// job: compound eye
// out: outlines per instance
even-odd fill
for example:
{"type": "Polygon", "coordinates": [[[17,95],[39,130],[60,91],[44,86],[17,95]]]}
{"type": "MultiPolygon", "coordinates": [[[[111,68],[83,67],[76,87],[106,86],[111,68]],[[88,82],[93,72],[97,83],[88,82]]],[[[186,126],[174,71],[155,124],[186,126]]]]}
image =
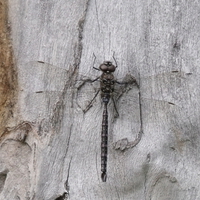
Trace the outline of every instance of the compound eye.
{"type": "Polygon", "coordinates": [[[114,72],[116,67],[113,65],[112,65],[108,67],[108,71],[113,72],[114,72]]]}
{"type": "Polygon", "coordinates": [[[101,69],[99,70],[106,71],[108,70],[108,66],[105,65],[105,64],[102,64],[102,66],[101,64],[99,68],[101,69]]]}

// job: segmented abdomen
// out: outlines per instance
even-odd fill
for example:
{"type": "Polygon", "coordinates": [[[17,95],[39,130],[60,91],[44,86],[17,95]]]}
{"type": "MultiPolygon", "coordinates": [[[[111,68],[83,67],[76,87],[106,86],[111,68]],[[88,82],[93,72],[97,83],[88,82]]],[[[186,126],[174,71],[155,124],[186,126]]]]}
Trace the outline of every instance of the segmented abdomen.
{"type": "Polygon", "coordinates": [[[107,160],[107,151],[108,135],[108,116],[107,107],[107,103],[104,103],[104,107],[103,116],[102,124],[101,141],[101,170],[102,172],[101,177],[103,182],[106,182],[106,178],[107,174],[106,176],[107,160]]]}

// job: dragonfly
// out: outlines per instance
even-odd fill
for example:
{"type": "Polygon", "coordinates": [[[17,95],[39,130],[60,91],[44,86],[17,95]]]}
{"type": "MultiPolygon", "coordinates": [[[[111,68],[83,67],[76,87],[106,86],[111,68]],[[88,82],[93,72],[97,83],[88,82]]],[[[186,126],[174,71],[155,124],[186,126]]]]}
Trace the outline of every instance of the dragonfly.
{"type": "MultiPolygon", "coordinates": [[[[101,178],[103,182],[106,182],[107,176],[107,163],[108,143],[108,113],[107,106],[111,98],[114,91],[114,86],[116,83],[121,84],[128,84],[128,82],[118,82],[115,78],[113,74],[118,66],[113,54],[113,58],[115,61],[115,65],[113,65],[111,61],[105,61],[97,68],[93,66],[93,69],[97,70],[102,72],[101,76],[96,78],[93,82],[99,80],[100,80],[100,88],[92,100],[88,107],[90,109],[90,105],[95,97],[97,96],[100,91],[101,93],[101,99],[104,106],[103,113],[102,123],[101,138],[101,178]]],[[[117,112],[118,116],[119,115],[115,104],[114,99],[112,99],[114,104],[114,107],[117,112]]],[[[136,84],[136,80],[134,80],[135,82],[136,84]]]]}
{"type": "MultiPolygon", "coordinates": [[[[176,71],[171,72],[167,72],[144,77],[140,76],[138,81],[133,77],[129,75],[121,81],[116,80],[113,74],[118,67],[115,59],[113,55],[114,62],[115,60],[115,65],[110,61],[104,61],[97,69],[93,64],[93,69],[102,72],[101,76],[94,79],[86,78],[81,78],[75,83],[75,87],[77,90],[77,95],[78,99],[84,96],[90,97],[89,92],[95,94],[93,98],[85,101],[85,103],[81,102],[85,97],[77,103],[84,113],[88,112],[93,106],[95,100],[99,93],[100,93],[101,100],[103,105],[103,112],[101,132],[101,178],[103,182],[106,182],[107,176],[107,165],[108,143],[108,109],[107,107],[111,99],[113,103],[115,112],[116,112],[116,117],[118,117],[120,113],[118,113],[116,103],[113,97],[114,95],[118,101],[123,97],[127,90],[131,90],[133,85],[139,90],[140,86],[142,82],[144,89],[146,85],[147,90],[143,90],[147,96],[153,96],[150,94],[148,94],[148,89],[155,81],[160,79],[165,80],[170,80],[174,79],[178,77],[184,77],[184,73],[176,71]],[[84,91],[84,86],[88,81],[92,87],[89,87],[89,90],[84,91]],[[116,90],[114,86],[119,85],[119,91],[117,95],[115,95],[116,90]],[[96,86],[98,82],[100,82],[100,86],[96,86]]],[[[39,67],[38,76],[43,76],[40,74],[46,73],[46,74],[43,80],[44,84],[42,84],[41,89],[37,88],[33,89],[36,93],[40,93],[53,92],[60,91],[63,87],[60,86],[60,80],[66,79],[68,72],[66,69],[58,67],[42,61],[34,61],[29,65],[33,67],[33,73],[37,67],[39,67]],[[50,72],[55,71],[55,79],[50,78],[50,72]]],[[[140,94],[139,96],[140,110],[140,115],[142,115],[142,106],[146,105],[154,107],[160,105],[161,107],[166,106],[173,106],[177,104],[173,101],[160,99],[147,98],[140,94]]],[[[130,148],[138,144],[141,138],[143,132],[142,124],[138,135],[134,141],[129,143],[123,139],[122,143],[125,141],[127,148],[130,148]]],[[[119,149],[124,150],[123,143],[121,147],[120,141],[115,143],[115,149],[119,149]]]]}

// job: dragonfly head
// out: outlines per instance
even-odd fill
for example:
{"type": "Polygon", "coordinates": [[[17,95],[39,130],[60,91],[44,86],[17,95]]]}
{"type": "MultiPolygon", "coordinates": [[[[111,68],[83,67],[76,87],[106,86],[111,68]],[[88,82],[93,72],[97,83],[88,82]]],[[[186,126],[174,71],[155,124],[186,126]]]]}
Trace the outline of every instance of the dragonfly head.
{"type": "Polygon", "coordinates": [[[115,71],[116,68],[117,67],[113,65],[112,62],[108,61],[104,61],[103,64],[100,65],[99,69],[104,72],[107,73],[111,73],[115,71]]]}

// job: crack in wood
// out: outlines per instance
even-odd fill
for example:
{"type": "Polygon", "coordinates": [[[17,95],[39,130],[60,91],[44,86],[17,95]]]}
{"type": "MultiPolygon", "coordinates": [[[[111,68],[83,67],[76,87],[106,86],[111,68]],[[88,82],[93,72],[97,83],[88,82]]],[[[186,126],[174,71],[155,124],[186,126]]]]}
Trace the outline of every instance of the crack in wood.
{"type": "Polygon", "coordinates": [[[151,159],[151,155],[152,154],[148,153],[146,159],[145,165],[143,166],[144,174],[145,178],[144,176],[144,190],[145,200],[147,199],[148,192],[147,189],[147,184],[148,176],[149,168],[149,164],[151,159]]]}
{"type": "Polygon", "coordinates": [[[66,191],[65,193],[64,191],[63,195],[60,196],[55,199],[56,200],[67,200],[68,199],[66,191]]]}
{"type": "Polygon", "coordinates": [[[0,172],[0,194],[2,192],[5,184],[8,172],[8,170],[3,170],[5,171],[0,172]]]}
{"type": "MultiPolygon", "coordinates": [[[[82,37],[85,22],[87,11],[89,3],[90,0],[88,0],[86,3],[86,7],[83,14],[82,18],[79,20],[78,25],[78,43],[77,47],[75,44],[74,55],[74,65],[73,63],[74,68],[73,70],[69,71],[69,75],[67,80],[64,86],[63,91],[59,98],[53,111],[53,113],[50,121],[54,129],[58,132],[59,132],[60,128],[64,113],[65,103],[65,96],[69,88],[70,89],[71,88],[76,79],[77,73],[77,69],[80,64],[81,60],[82,50],[82,41],[83,35],[82,37]]],[[[73,101],[75,93],[72,89],[71,96],[72,94],[72,103],[71,107],[73,107],[73,101]]],[[[39,63],[44,64],[44,62],[42,61],[38,61],[39,63]]],[[[39,93],[41,92],[40,90],[39,93]]]]}
{"type": "Polygon", "coordinates": [[[75,44],[74,54],[75,64],[74,62],[75,68],[78,68],[80,64],[81,60],[83,46],[82,44],[83,32],[86,18],[87,14],[87,12],[89,5],[90,0],[87,0],[85,9],[83,13],[83,15],[79,21],[78,22],[78,43],[77,47],[75,44]]]}
{"type": "MultiPolygon", "coordinates": [[[[61,124],[62,121],[64,116],[65,100],[66,95],[68,91],[72,86],[76,78],[76,68],[72,71],[69,70],[68,77],[61,94],[58,101],[57,101],[53,110],[53,112],[50,122],[51,120],[52,128],[58,132],[59,132],[61,124]]],[[[73,102],[74,97],[74,90],[72,90],[68,92],[70,92],[72,101],[67,101],[69,102],[73,102]]],[[[72,103],[71,107],[73,107],[73,103],[72,103]]]]}
{"type": "Polygon", "coordinates": [[[32,129],[32,123],[27,121],[24,121],[19,124],[13,127],[6,127],[6,128],[2,135],[0,139],[0,143],[2,143],[6,141],[7,140],[15,140],[20,142],[25,143],[30,147],[26,142],[26,139],[29,133],[32,129]]]}
{"type": "Polygon", "coordinates": [[[99,32],[100,34],[100,26],[98,13],[96,0],[95,1],[95,6],[97,19],[98,26],[99,32]]]}
{"type": "Polygon", "coordinates": [[[66,198],[68,198],[70,193],[69,179],[70,169],[71,165],[72,157],[71,157],[68,167],[67,178],[64,184],[64,186],[66,190],[65,194],[64,192],[66,198]]]}

